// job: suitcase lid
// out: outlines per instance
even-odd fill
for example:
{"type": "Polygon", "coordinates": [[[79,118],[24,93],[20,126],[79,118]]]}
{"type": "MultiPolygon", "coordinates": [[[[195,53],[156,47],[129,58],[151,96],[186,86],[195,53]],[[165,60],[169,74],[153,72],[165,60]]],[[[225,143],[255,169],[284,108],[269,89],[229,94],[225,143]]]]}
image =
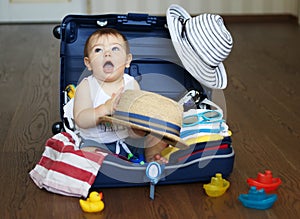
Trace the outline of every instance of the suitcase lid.
{"type": "Polygon", "coordinates": [[[167,26],[166,17],[162,16],[150,16],[147,14],[130,13],[126,15],[118,14],[96,15],[67,15],[63,20],[60,26],[57,26],[54,31],[54,35],[61,40],[61,49],[60,53],[61,57],[65,55],[72,55],[83,56],[83,47],[85,42],[89,35],[93,33],[98,28],[108,27],[117,29],[127,37],[134,60],[144,59],[146,58],[168,60],[180,65],[181,63],[173,47],[169,32],[167,26]],[[142,47],[147,49],[145,50],[140,48],[142,47]]]}
{"type": "Polygon", "coordinates": [[[166,16],[151,16],[147,14],[129,13],[127,14],[82,15],[67,15],[62,21],[60,25],[55,27],[53,31],[54,36],[61,40],[60,49],[61,69],[61,105],[67,102],[64,90],[70,83],[75,85],[84,77],[90,74],[85,67],[83,60],[83,52],[86,39],[97,29],[107,27],[114,28],[124,34],[129,42],[130,50],[133,55],[133,60],[130,67],[125,73],[129,74],[135,77],[143,90],[152,91],[177,100],[188,90],[195,89],[199,91],[206,98],[206,92],[202,87],[184,68],[173,46],[167,26],[166,16]]]}

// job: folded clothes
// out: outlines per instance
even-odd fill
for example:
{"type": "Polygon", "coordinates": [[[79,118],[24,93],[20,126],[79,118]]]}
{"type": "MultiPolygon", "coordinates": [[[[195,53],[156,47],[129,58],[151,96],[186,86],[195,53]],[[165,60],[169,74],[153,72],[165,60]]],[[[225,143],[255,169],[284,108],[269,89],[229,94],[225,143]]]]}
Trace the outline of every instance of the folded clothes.
{"type": "Polygon", "coordinates": [[[218,134],[210,133],[212,134],[202,133],[203,135],[199,134],[201,133],[197,133],[184,137],[186,138],[183,138],[188,145],[191,145],[199,143],[212,141],[216,141],[224,139],[224,138],[232,135],[232,132],[229,130],[225,131],[227,132],[223,132],[218,134]]]}
{"type": "Polygon", "coordinates": [[[231,145],[232,141],[230,136],[226,137],[225,137],[221,140],[216,140],[205,142],[198,143],[190,146],[191,147],[185,150],[179,150],[175,151],[169,155],[169,163],[173,163],[184,162],[187,160],[191,160],[204,156],[204,157],[217,155],[218,154],[224,154],[228,153],[228,151],[232,150],[231,145]]]}
{"type": "Polygon", "coordinates": [[[87,197],[90,188],[94,181],[104,159],[107,154],[103,153],[92,153],[76,149],[75,143],[70,134],[66,133],[59,133],[46,141],[45,149],[40,160],[29,174],[32,179],[37,186],[42,189],[43,188],[51,192],[68,196],[81,197],[87,197]]]}
{"type": "Polygon", "coordinates": [[[183,113],[183,120],[182,127],[180,133],[180,137],[189,145],[197,143],[218,140],[222,140],[224,137],[231,136],[231,132],[223,117],[223,111],[218,105],[207,99],[204,99],[200,104],[200,106],[207,106],[215,108],[214,110],[205,108],[191,109],[183,113]]]}

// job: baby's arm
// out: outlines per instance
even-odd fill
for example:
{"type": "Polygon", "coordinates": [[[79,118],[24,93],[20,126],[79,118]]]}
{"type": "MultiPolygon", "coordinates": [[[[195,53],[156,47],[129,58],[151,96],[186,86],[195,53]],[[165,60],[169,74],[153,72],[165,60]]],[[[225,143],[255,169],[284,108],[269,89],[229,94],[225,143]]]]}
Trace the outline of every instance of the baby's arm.
{"type": "Polygon", "coordinates": [[[121,93],[123,89],[124,88],[120,88],[116,93],[112,95],[111,99],[108,100],[103,104],[95,108],[94,109],[93,104],[91,98],[89,86],[87,80],[84,80],[77,86],[74,99],[74,112],[73,110],[75,123],[81,128],[86,128],[95,127],[99,122],[99,118],[106,115],[111,115],[115,110],[116,106],[119,101],[121,93]]]}

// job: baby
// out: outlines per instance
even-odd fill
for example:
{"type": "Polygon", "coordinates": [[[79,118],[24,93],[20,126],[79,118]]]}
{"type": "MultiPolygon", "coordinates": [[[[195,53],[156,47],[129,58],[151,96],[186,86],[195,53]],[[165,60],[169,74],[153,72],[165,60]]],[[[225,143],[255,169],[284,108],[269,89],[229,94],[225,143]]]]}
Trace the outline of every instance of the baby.
{"type": "MultiPolygon", "coordinates": [[[[130,138],[137,141],[146,134],[142,131],[128,129],[124,127],[114,127],[109,124],[100,123],[99,118],[104,116],[113,114],[124,90],[131,89],[140,89],[139,85],[132,76],[124,73],[125,68],[129,68],[132,58],[127,40],[125,36],[116,30],[111,28],[103,28],[96,31],[87,39],[84,50],[84,63],[88,69],[93,73],[82,80],[76,89],[74,100],[74,108],[73,112],[75,122],[78,128],[83,141],[81,148],[83,150],[94,151],[104,146],[113,152],[116,152],[116,148],[119,143],[125,139],[130,138]]],[[[151,135],[147,135],[144,142],[145,148],[145,157],[147,162],[154,161],[158,161],[164,163],[168,161],[159,154],[168,144],[151,135]]],[[[125,145],[131,151],[138,151],[137,146],[125,145]]]]}

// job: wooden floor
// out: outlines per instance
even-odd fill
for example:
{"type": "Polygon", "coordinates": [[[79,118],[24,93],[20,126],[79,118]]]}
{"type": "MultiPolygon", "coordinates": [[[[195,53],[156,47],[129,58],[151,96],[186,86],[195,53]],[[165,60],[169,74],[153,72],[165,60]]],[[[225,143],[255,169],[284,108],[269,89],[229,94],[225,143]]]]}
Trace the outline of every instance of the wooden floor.
{"type": "Polygon", "coordinates": [[[0,218],[103,218],[164,218],[268,218],[300,218],[300,27],[293,23],[286,22],[248,23],[228,23],[227,25],[234,38],[234,47],[230,56],[225,62],[229,78],[228,86],[224,92],[227,109],[227,121],[233,133],[233,145],[236,155],[233,172],[228,179],[231,183],[231,187],[224,196],[217,198],[206,197],[201,183],[160,186],[156,187],[156,196],[154,201],[149,200],[149,187],[102,189],[105,200],[105,210],[97,214],[83,213],[76,198],[60,196],[38,188],[29,177],[28,173],[40,158],[46,138],[51,137],[51,125],[59,119],[59,101],[58,97],[59,81],[59,41],[51,35],[54,24],[24,25],[0,25],[0,143],[0,210],[0,218]],[[282,178],[282,186],[277,190],[278,200],[270,210],[256,210],[245,208],[238,200],[239,194],[248,192],[247,177],[253,177],[266,169],[270,169],[275,176],[282,178]]]}

